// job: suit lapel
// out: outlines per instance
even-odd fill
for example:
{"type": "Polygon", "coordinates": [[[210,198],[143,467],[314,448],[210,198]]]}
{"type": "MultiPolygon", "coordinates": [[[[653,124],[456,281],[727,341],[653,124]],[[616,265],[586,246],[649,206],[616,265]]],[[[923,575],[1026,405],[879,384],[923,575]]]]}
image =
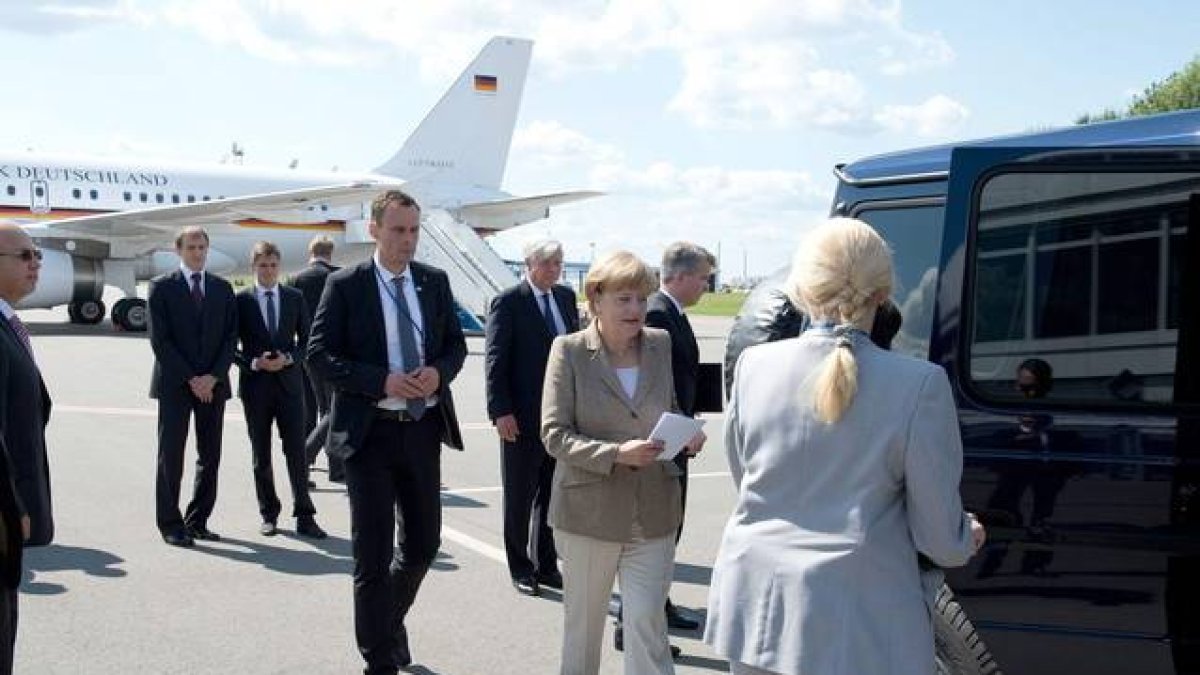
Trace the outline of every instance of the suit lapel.
{"type": "Polygon", "coordinates": [[[382,357],[382,361],[386,364],[388,359],[388,352],[386,326],[382,309],[378,278],[381,273],[376,268],[373,260],[369,260],[360,267],[357,273],[358,283],[360,287],[359,297],[363,298],[366,302],[365,312],[371,325],[370,332],[377,341],[376,345],[382,357]]]}
{"type": "Polygon", "coordinates": [[[421,335],[423,346],[423,352],[426,362],[430,361],[430,356],[433,352],[432,338],[435,312],[436,308],[433,303],[432,289],[428,287],[428,277],[423,271],[419,270],[410,263],[415,292],[417,296],[421,314],[421,335]]]}
{"type": "Polygon", "coordinates": [[[634,409],[640,409],[648,393],[651,382],[653,369],[664,357],[658,353],[657,345],[645,339],[645,333],[643,332],[639,361],[638,379],[633,400],[634,409]]]}

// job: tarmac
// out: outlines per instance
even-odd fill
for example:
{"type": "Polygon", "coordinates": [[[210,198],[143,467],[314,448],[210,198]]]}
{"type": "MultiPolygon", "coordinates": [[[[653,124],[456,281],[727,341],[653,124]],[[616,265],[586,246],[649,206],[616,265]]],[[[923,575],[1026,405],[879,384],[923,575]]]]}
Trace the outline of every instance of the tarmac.
{"type": "MultiPolygon", "coordinates": [[[[318,520],[331,536],[316,542],[295,537],[293,520],[281,517],[278,537],[259,536],[248,440],[239,399],[227,404],[218,502],[209,525],[223,540],[184,550],[164,545],[154,524],[156,406],[147,396],[153,357],[145,334],[117,333],[107,320],[96,326],[69,325],[64,310],[23,312],[54,406],[47,434],[57,534],[53,545],[27,550],[21,598],[16,672],[33,674],[298,673],[360,673],[363,666],[353,636],[349,513],[343,486],[327,481],[323,455],[313,473],[318,520]]],[[[466,451],[442,450],[444,523],[441,552],[407,621],[415,664],[407,672],[446,675],[554,674],[558,671],[563,620],[559,594],[549,590],[537,599],[516,594],[504,563],[498,440],[486,416],[482,338],[468,338],[469,358],[452,386],[466,442],[466,451]]],[[[672,600],[703,622],[711,567],[734,496],[722,443],[723,416],[706,415],[707,447],[693,462],[685,529],[677,553],[672,600]]],[[[727,672],[727,663],[699,641],[701,632],[672,632],[672,642],[684,650],[675,672],[682,674],[727,672]]],[[[693,318],[704,362],[721,361],[730,319],[693,318]]],[[[601,674],[623,673],[621,655],[612,648],[611,621],[605,635],[601,674]]],[[[275,454],[275,471],[286,517],[291,507],[281,452],[275,454]]],[[[189,494],[194,447],[189,439],[184,494],[189,494]]]]}

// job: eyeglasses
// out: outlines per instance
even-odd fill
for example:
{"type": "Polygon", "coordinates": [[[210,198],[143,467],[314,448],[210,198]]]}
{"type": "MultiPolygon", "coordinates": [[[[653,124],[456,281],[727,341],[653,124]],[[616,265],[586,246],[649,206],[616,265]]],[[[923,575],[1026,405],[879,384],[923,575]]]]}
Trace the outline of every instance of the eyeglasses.
{"type": "Polygon", "coordinates": [[[27,263],[34,260],[43,261],[43,250],[35,248],[31,249],[26,249],[22,249],[16,252],[0,252],[0,257],[13,257],[27,263]]]}

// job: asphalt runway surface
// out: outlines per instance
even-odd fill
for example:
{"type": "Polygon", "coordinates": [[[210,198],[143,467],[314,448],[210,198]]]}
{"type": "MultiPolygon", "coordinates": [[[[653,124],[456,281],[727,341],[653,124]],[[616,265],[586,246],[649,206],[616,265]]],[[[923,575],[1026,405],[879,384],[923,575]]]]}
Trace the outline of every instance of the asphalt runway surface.
{"type": "MultiPolygon", "coordinates": [[[[69,325],[61,310],[21,312],[31,329],[35,351],[55,404],[47,436],[57,532],[52,546],[27,550],[17,650],[17,672],[30,674],[301,673],[359,673],[363,667],[353,639],[348,503],[341,485],[327,482],[323,455],[314,474],[318,520],[331,536],[320,542],[295,537],[282,453],[275,452],[276,485],[285,506],[278,537],[259,536],[248,441],[239,399],[227,403],[218,502],[209,526],[224,539],[185,550],[164,545],[154,524],[155,403],[147,397],[153,356],[145,336],[117,333],[107,321],[91,327],[69,325]]],[[[415,663],[409,672],[457,675],[557,673],[563,621],[558,592],[546,590],[541,598],[520,597],[511,586],[504,561],[498,441],[485,413],[482,338],[468,338],[470,355],[453,388],[467,446],[465,451],[442,450],[444,523],[442,550],[407,621],[415,663]]],[[[672,600],[702,622],[712,564],[734,495],[723,450],[721,415],[706,415],[709,443],[693,464],[685,529],[677,554],[672,600]]],[[[672,641],[684,650],[675,670],[680,674],[726,672],[726,664],[699,641],[700,632],[673,632],[672,641]]],[[[720,361],[730,319],[693,318],[704,361],[720,361]]],[[[606,630],[602,674],[622,673],[621,656],[611,648],[611,622],[606,630]]],[[[183,494],[189,495],[194,447],[189,439],[183,494]]]]}

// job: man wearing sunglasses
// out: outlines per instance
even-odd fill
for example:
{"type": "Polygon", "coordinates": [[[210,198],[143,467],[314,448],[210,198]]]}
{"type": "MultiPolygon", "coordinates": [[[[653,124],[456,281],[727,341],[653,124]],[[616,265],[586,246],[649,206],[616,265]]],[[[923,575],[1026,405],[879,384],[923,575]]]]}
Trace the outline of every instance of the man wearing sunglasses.
{"type": "Polygon", "coordinates": [[[0,490],[0,644],[0,674],[11,673],[17,618],[17,587],[19,583],[22,545],[46,545],[52,540],[54,529],[51,507],[49,477],[45,443],[45,427],[49,419],[51,402],[37,366],[28,331],[12,308],[35,290],[41,265],[41,253],[24,230],[14,224],[0,224],[0,380],[0,490]]]}

